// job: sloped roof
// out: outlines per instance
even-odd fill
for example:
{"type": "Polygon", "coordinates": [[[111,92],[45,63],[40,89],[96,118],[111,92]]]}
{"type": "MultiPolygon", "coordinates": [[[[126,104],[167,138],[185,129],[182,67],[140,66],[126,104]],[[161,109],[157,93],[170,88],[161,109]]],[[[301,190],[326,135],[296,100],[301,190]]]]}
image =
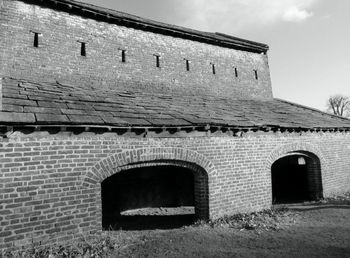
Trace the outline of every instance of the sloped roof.
{"type": "Polygon", "coordinates": [[[2,78],[2,110],[0,114],[0,123],[5,124],[28,125],[32,124],[39,125],[90,125],[123,127],[130,126],[156,127],[171,126],[199,126],[204,125],[236,127],[260,127],[303,128],[307,129],[324,128],[350,128],[350,120],[342,118],[278,99],[261,100],[255,99],[235,99],[212,96],[182,95],[176,94],[169,95],[161,93],[155,94],[144,92],[133,92],[114,90],[107,91],[102,88],[93,88],[65,85],[58,83],[41,83],[9,78],[2,78]]]}
{"type": "Polygon", "coordinates": [[[258,53],[266,53],[269,49],[268,45],[219,33],[205,32],[174,25],[172,25],[143,18],[137,16],[114,10],[72,0],[19,0],[21,1],[46,7],[57,10],[59,10],[85,17],[134,28],[177,37],[184,38],[216,45],[258,53]]]}

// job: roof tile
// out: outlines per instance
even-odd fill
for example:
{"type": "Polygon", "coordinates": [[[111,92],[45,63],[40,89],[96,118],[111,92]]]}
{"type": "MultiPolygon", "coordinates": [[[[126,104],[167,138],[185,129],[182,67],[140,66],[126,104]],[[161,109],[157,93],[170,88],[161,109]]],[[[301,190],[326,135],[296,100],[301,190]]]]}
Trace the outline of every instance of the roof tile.
{"type": "Polygon", "coordinates": [[[0,120],[1,122],[16,123],[35,123],[36,121],[35,117],[33,113],[25,113],[7,112],[0,112],[0,120]]]}
{"type": "Polygon", "coordinates": [[[80,85],[74,86],[57,83],[34,82],[9,78],[3,78],[3,111],[10,111],[0,113],[0,121],[6,123],[65,124],[82,124],[118,126],[188,126],[207,125],[252,127],[256,126],[272,126],[290,128],[334,128],[343,127],[350,128],[350,120],[332,115],[296,104],[277,99],[238,99],[220,97],[208,95],[172,95],[161,93],[135,92],[131,93],[117,91],[118,87],[108,91],[99,87],[85,89],[80,85]],[[36,101],[25,99],[40,96],[43,92],[50,101],[36,101]],[[61,96],[53,101],[54,97],[61,96]],[[20,87],[22,91],[17,91],[20,87]]]}
{"type": "Polygon", "coordinates": [[[75,124],[79,124],[83,123],[90,124],[104,124],[104,120],[97,116],[79,115],[68,115],[69,121],[75,124]]]}
{"type": "Polygon", "coordinates": [[[7,104],[9,104],[21,106],[37,106],[37,105],[36,101],[28,100],[20,98],[9,98],[8,95],[4,94],[3,93],[3,98],[2,103],[7,104]]]}
{"type": "Polygon", "coordinates": [[[50,108],[67,108],[67,105],[65,103],[61,102],[45,101],[38,101],[38,105],[39,107],[50,108]]]}
{"type": "Polygon", "coordinates": [[[64,123],[69,122],[69,120],[66,115],[57,115],[49,113],[49,114],[36,113],[35,115],[36,117],[37,122],[40,122],[45,124],[48,123],[64,123]]]}
{"type": "Polygon", "coordinates": [[[56,108],[41,107],[37,107],[25,106],[23,110],[23,112],[28,113],[40,113],[53,114],[57,114],[55,115],[61,114],[61,113],[60,109],[56,108]]]}

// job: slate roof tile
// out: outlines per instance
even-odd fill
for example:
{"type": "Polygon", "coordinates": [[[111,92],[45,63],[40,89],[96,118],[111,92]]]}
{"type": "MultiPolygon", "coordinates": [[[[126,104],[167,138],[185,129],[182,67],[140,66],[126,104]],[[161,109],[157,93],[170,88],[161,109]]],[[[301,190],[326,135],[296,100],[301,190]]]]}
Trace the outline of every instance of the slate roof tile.
{"type": "Polygon", "coordinates": [[[7,104],[3,104],[2,109],[3,111],[12,112],[23,113],[23,108],[22,106],[7,104]]]}
{"type": "Polygon", "coordinates": [[[56,83],[34,82],[9,78],[3,78],[2,87],[2,111],[0,115],[0,122],[22,124],[68,124],[123,126],[188,126],[207,125],[252,127],[256,126],[271,126],[291,128],[350,128],[350,120],[328,114],[296,104],[277,99],[234,99],[207,95],[199,96],[163,93],[135,92],[118,91],[117,86],[108,91],[99,87],[88,87],[79,85],[75,86],[56,83]]]}
{"type": "Polygon", "coordinates": [[[151,124],[151,123],[144,119],[135,118],[123,117],[122,120],[127,122],[129,125],[142,126],[150,126],[151,124]]]}
{"type": "Polygon", "coordinates": [[[33,123],[36,121],[35,117],[33,113],[25,113],[7,112],[0,112],[0,121],[3,122],[15,123],[19,122],[24,123],[33,123]]]}
{"type": "Polygon", "coordinates": [[[100,117],[104,122],[105,124],[109,125],[113,125],[118,124],[120,126],[128,126],[129,124],[128,122],[120,118],[111,116],[100,116],[100,117]]]}
{"type": "Polygon", "coordinates": [[[39,113],[35,113],[36,119],[37,122],[41,122],[46,124],[47,123],[66,123],[70,121],[66,115],[58,115],[49,113],[45,114],[39,113]]]}
{"type": "Polygon", "coordinates": [[[75,124],[104,124],[104,120],[97,116],[81,115],[68,115],[69,121],[75,124]]]}
{"type": "Polygon", "coordinates": [[[62,102],[46,101],[37,101],[39,107],[54,108],[67,108],[67,105],[66,104],[62,102]]]}
{"type": "Polygon", "coordinates": [[[20,98],[11,98],[6,95],[3,95],[2,103],[7,104],[9,104],[21,106],[37,106],[37,102],[36,101],[28,100],[20,98]]]}
{"type": "Polygon", "coordinates": [[[85,104],[77,103],[79,104],[75,104],[67,103],[66,107],[65,108],[73,109],[84,110],[94,110],[92,106],[84,103],[85,104]]]}
{"type": "Polygon", "coordinates": [[[163,119],[151,118],[147,118],[146,120],[153,125],[157,126],[161,126],[165,124],[168,125],[175,126],[180,125],[184,126],[185,125],[191,125],[191,123],[185,120],[181,119],[163,119]]]}
{"type": "Polygon", "coordinates": [[[72,109],[60,109],[60,110],[63,114],[70,115],[85,115],[89,114],[84,110],[72,109]]]}
{"type": "Polygon", "coordinates": [[[20,99],[27,99],[29,98],[25,95],[21,95],[19,91],[18,93],[17,91],[15,92],[9,92],[5,95],[9,98],[20,99]]]}
{"type": "Polygon", "coordinates": [[[61,114],[61,110],[57,108],[40,107],[38,107],[24,106],[23,111],[25,113],[38,113],[55,114],[61,114]]]}

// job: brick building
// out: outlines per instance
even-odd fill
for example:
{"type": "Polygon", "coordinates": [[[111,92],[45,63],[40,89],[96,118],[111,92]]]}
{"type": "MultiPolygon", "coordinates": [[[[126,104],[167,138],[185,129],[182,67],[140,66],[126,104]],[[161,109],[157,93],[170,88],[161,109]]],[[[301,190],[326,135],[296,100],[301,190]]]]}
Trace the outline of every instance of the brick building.
{"type": "Polygon", "coordinates": [[[0,0],[0,225],[0,248],[25,245],[33,241],[67,241],[83,233],[99,231],[110,227],[113,219],[120,218],[125,211],[147,207],[194,207],[195,218],[206,219],[239,212],[255,211],[271,207],[271,203],[312,200],[350,190],[350,121],[299,105],[273,98],[267,54],[267,45],[217,33],[202,32],[152,21],[115,11],[69,0],[0,0]]]}

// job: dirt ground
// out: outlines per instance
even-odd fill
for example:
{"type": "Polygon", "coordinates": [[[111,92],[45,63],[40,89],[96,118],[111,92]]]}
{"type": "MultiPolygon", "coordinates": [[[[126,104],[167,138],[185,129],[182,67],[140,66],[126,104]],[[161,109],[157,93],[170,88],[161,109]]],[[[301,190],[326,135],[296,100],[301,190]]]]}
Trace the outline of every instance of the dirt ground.
{"type": "MultiPolygon", "coordinates": [[[[350,258],[350,192],[345,195],[317,202],[274,207],[273,209],[249,214],[239,214],[204,223],[197,223],[193,225],[179,227],[179,223],[188,221],[179,215],[178,210],[170,209],[133,211],[124,215],[133,216],[140,216],[141,225],[146,223],[141,213],[152,216],[159,215],[164,219],[157,218],[157,222],[168,226],[172,225],[179,228],[173,229],[165,228],[153,223],[158,229],[148,229],[136,230],[132,229],[128,230],[105,231],[101,234],[88,236],[76,242],[70,242],[65,245],[35,245],[28,249],[14,250],[7,250],[2,257],[46,257],[53,258],[122,257],[271,257],[345,257],[350,258]],[[170,212],[172,216],[168,216],[170,212]]],[[[191,216],[192,211],[188,208],[186,216],[191,216]]]]}
{"type": "Polygon", "coordinates": [[[115,256],[128,257],[350,257],[350,203],[333,203],[306,204],[300,205],[290,205],[288,213],[284,219],[280,219],[272,229],[262,229],[256,228],[248,229],[233,227],[227,224],[212,226],[207,224],[185,227],[179,229],[123,232],[124,237],[129,237],[137,240],[134,244],[127,245],[115,252],[115,256]]]}

